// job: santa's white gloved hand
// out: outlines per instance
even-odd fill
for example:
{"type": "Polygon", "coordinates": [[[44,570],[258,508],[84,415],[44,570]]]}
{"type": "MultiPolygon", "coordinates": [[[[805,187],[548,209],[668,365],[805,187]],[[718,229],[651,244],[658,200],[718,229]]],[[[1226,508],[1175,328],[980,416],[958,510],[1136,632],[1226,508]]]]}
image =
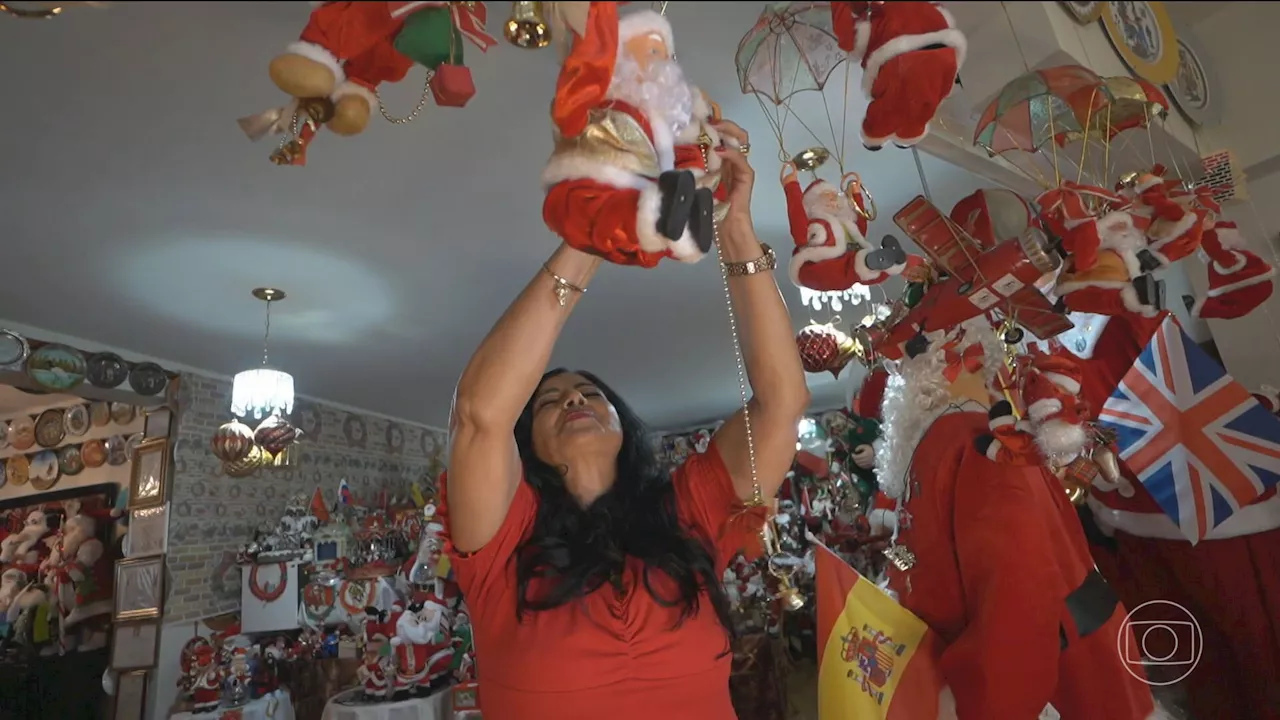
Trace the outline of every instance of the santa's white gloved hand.
{"type": "Polygon", "coordinates": [[[873,446],[866,444],[856,446],[852,455],[853,461],[856,466],[861,469],[870,469],[874,467],[875,463],[875,452],[873,446]]]}

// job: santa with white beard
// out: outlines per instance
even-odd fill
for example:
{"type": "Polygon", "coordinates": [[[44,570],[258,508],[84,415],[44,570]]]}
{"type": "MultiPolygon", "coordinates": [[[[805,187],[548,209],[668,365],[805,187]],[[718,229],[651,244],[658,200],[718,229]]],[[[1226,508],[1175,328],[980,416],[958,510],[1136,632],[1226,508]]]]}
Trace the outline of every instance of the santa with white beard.
{"type": "MultiPolygon", "coordinates": [[[[1144,720],[1160,717],[1140,666],[1128,665],[1116,645],[1129,631],[1125,624],[1126,611],[1094,567],[1080,522],[1057,477],[1045,466],[995,462],[979,446],[1001,404],[994,391],[1006,348],[987,318],[979,315],[958,327],[942,328],[900,344],[903,333],[888,332],[876,346],[879,355],[892,362],[882,407],[884,442],[877,447],[876,467],[882,491],[893,502],[896,521],[883,523],[896,531],[889,551],[888,585],[899,602],[936,631],[944,646],[937,661],[946,686],[940,704],[962,719],[1036,718],[1051,704],[1063,720],[1144,720]],[[976,355],[982,359],[976,367],[963,359],[976,355]]],[[[925,309],[954,300],[930,294],[915,307],[925,309]]],[[[914,328],[924,321],[913,312],[901,321],[914,328]]]]}
{"type": "Polygon", "coordinates": [[[866,240],[870,214],[865,206],[861,191],[844,192],[827,181],[817,179],[802,191],[794,169],[785,166],[782,182],[786,199],[789,227],[795,246],[789,268],[791,281],[798,286],[820,292],[842,292],[857,284],[876,285],[921,263],[920,258],[906,253],[896,239],[887,236],[878,250],[866,240]]]}
{"type": "Polygon", "coordinates": [[[571,246],[617,264],[652,267],[665,258],[694,263],[708,252],[714,239],[714,221],[727,211],[726,190],[719,182],[721,140],[713,125],[718,112],[701,91],[687,83],[673,56],[672,27],[661,14],[645,10],[619,17],[616,2],[591,2],[584,27],[575,29],[573,45],[562,66],[552,109],[556,146],[541,179],[546,190],[543,208],[544,222],[571,246]]]}

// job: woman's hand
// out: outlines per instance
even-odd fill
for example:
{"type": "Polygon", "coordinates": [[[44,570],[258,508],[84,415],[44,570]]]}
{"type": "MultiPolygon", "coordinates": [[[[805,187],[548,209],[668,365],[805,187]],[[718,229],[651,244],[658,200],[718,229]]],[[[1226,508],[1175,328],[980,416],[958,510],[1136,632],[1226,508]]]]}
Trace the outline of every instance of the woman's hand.
{"type": "Polygon", "coordinates": [[[726,147],[716,150],[722,161],[722,173],[721,182],[726,185],[730,207],[721,228],[728,234],[738,234],[744,231],[754,234],[750,209],[755,173],[748,160],[748,153],[750,149],[749,137],[746,131],[737,124],[727,120],[723,120],[713,126],[722,136],[734,139],[739,147],[726,147]]]}

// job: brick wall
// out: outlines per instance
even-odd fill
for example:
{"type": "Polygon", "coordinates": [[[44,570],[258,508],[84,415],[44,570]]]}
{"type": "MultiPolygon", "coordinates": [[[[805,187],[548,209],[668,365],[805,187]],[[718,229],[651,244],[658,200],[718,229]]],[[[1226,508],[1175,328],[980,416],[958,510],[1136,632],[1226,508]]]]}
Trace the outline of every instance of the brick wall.
{"type": "Polygon", "coordinates": [[[319,486],[331,504],[335,499],[340,479],[346,478],[357,499],[372,498],[384,487],[393,493],[405,493],[413,480],[430,487],[443,466],[444,432],[414,425],[404,425],[299,399],[292,422],[306,433],[295,468],[261,470],[247,478],[235,479],[224,476],[208,445],[212,433],[229,418],[230,382],[188,373],[182,377],[177,435],[175,442],[168,552],[169,588],[165,613],[167,622],[195,619],[238,609],[240,588],[239,569],[232,564],[235,548],[251,539],[257,527],[276,523],[288,499],[299,492],[309,495],[319,486]]]}

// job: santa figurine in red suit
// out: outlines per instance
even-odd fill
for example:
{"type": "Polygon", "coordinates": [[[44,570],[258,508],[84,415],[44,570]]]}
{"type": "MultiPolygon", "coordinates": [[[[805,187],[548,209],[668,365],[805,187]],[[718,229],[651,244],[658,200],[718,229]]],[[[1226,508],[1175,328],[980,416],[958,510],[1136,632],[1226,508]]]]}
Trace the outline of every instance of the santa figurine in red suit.
{"type": "Polygon", "coordinates": [[[397,663],[395,693],[428,694],[433,683],[446,675],[450,669],[454,650],[449,636],[446,615],[448,611],[443,601],[434,593],[416,593],[415,601],[396,620],[395,636],[391,640],[397,663]]]}
{"type": "MultiPolygon", "coordinates": [[[[895,377],[888,382],[882,407],[885,436],[876,458],[882,492],[894,502],[896,534],[889,550],[888,585],[903,606],[925,621],[944,642],[938,663],[946,685],[942,702],[964,720],[1036,718],[1051,705],[1063,720],[1144,720],[1159,716],[1141,667],[1128,665],[1116,645],[1124,636],[1126,611],[1095,570],[1077,514],[1057,478],[1046,466],[996,463],[977,449],[976,440],[989,431],[988,411],[1000,399],[992,389],[1004,361],[1005,346],[986,316],[977,316],[954,328],[942,328],[903,345],[890,343],[891,332],[876,347],[881,356],[894,362],[895,377]],[[981,363],[962,362],[957,373],[948,372],[948,347],[963,358],[977,345],[981,363]]],[[[966,301],[964,297],[932,297],[927,293],[919,308],[966,301]]]]}
{"type": "Polygon", "coordinates": [[[871,214],[867,210],[859,182],[855,179],[844,192],[827,181],[817,179],[802,191],[794,168],[788,164],[783,167],[782,183],[785,194],[790,231],[795,244],[789,268],[791,280],[795,285],[819,292],[843,292],[857,284],[876,285],[922,262],[920,258],[907,254],[896,239],[887,236],[877,250],[865,238],[871,214]]]}
{"type": "Polygon", "coordinates": [[[223,670],[216,658],[216,652],[213,647],[205,645],[195,649],[194,654],[193,681],[191,687],[191,694],[194,705],[193,712],[198,713],[214,712],[219,706],[222,695],[223,670]]]}
{"type": "Polygon", "coordinates": [[[857,2],[839,1],[830,3],[833,15],[833,25],[839,46],[860,62],[863,69],[862,89],[869,101],[862,125],[862,140],[867,149],[877,150],[890,142],[903,147],[913,145],[924,137],[941,104],[950,94],[958,81],[958,73],[964,61],[967,43],[949,12],[936,2],[857,2]]]}
{"type": "Polygon", "coordinates": [[[645,9],[619,17],[616,2],[591,2],[584,27],[576,35],[560,73],[552,109],[556,145],[541,178],[546,191],[542,214],[547,225],[571,246],[618,264],[651,268],[667,256],[683,262],[696,262],[711,248],[716,217],[724,217],[727,188],[719,183],[721,139],[713,124],[718,119],[716,107],[698,89],[687,83],[675,58],[671,26],[662,15],[645,9]]]}
{"type": "Polygon", "coordinates": [[[363,697],[366,701],[374,702],[386,699],[389,685],[386,669],[377,649],[370,647],[365,650],[362,665],[357,672],[357,677],[363,687],[363,697]]]}
{"type": "Polygon", "coordinates": [[[1246,242],[1233,222],[1219,221],[1203,236],[1201,246],[1210,261],[1207,265],[1207,289],[1200,297],[1185,296],[1184,301],[1193,316],[1206,319],[1234,319],[1242,317],[1259,307],[1271,297],[1274,287],[1275,268],[1247,248],[1246,242]]]}

